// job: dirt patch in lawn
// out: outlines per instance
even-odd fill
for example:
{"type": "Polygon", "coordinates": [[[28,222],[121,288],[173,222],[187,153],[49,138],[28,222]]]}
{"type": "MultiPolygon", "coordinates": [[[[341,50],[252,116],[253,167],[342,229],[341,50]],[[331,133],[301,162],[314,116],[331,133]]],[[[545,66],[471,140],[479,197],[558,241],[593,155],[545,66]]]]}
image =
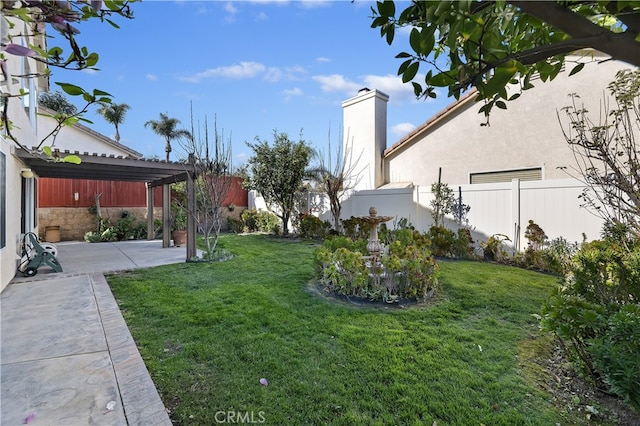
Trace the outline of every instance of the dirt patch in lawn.
{"type": "Polygon", "coordinates": [[[528,340],[521,343],[519,349],[519,356],[521,367],[527,380],[550,396],[552,404],[562,411],[568,424],[573,425],[591,424],[604,425],[635,426],[640,425],[640,412],[635,411],[623,403],[621,399],[598,390],[574,369],[565,354],[559,342],[550,336],[531,336],[528,340]]]}

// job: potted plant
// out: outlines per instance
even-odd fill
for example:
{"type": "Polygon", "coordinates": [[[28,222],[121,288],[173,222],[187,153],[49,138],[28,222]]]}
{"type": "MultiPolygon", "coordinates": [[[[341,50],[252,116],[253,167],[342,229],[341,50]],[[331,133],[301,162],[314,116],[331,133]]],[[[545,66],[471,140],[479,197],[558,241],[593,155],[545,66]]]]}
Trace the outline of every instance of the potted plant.
{"type": "Polygon", "coordinates": [[[172,237],[176,246],[182,246],[186,245],[187,225],[187,215],[185,210],[181,206],[176,203],[172,203],[171,209],[172,237]]]}

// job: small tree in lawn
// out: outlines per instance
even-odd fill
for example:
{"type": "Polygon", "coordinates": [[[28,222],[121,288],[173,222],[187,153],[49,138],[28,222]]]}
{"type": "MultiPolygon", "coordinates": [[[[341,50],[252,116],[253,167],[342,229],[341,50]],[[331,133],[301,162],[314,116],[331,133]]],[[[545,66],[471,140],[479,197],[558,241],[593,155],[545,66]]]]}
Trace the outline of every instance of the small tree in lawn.
{"type": "Polygon", "coordinates": [[[282,228],[284,236],[289,233],[289,220],[294,210],[296,194],[301,189],[306,170],[313,152],[302,138],[297,142],[291,141],[286,133],[279,133],[275,130],[273,134],[274,142],[272,147],[267,141],[261,141],[256,136],[256,143],[246,143],[254,152],[253,156],[248,160],[249,174],[245,181],[246,187],[257,191],[263,196],[267,205],[282,221],[282,228]]]}
{"type": "Polygon", "coordinates": [[[231,149],[231,139],[224,143],[224,134],[218,131],[217,122],[214,121],[213,141],[209,137],[208,122],[206,116],[204,123],[204,135],[198,129],[196,138],[193,127],[193,116],[191,133],[195,136],[186,140],[181,146],[193,156],[194,166],[197,177],[194,181],[194,187],[196,199],[194,216],[199,230],[203,233],[207,256],[211,257],[215,251],[223,223],[226,218],[223,207],[223,203],[231,193],[233,182],[232,178],[231,149]]]}
{"type": "Polygon", "coordinates": [[[572,174],[585,183],[586,188],[580,196],[585,206],[610,223],[618,223],[626,225],[636,237],[640,237],[640,151],[636,142],[640,134],[638,124],[640,120],[640,70],[624,70],[617,73],[616,78],[608,87],[616,105],[612,108],[608,101],[603,101],[602,111],[599,115],[604,122],[596,123],[591,119],[587,110],[578,104],[578,95],[572,94],[573,104],[563,109],[569,122],[569,126],[563,126],[563,133],[575,155],[577,162],[572,174]]]}
{"type": "Polygon", "coordinates": [[[356,172],[356,169],[359,158],[354,160],[352,149],[349,145],[344,149],[342,143],[333,155],[331,150],[330,135],[329,136],[329,151],[326,157],[323,152],[317,152],[315,156],[318,164],[307,172],[316,183],[316,188],[321,192],[326,195],[329,200],[331,214],[334,222],[334,227],[337,232],[341,231],[341,224],[340,219],[342,203],[343,198],[353,190],[357,185],[360,179],[360,174],[356,172]]]}

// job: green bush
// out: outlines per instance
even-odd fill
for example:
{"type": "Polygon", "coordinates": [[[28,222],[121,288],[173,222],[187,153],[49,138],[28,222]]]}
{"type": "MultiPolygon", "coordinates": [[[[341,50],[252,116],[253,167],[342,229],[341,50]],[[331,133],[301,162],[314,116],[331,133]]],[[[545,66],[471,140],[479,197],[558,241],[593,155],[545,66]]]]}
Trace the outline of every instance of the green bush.
{"type": "Polygon", "coordinates": [[[323,238],[327,235],[328,231],[331,227],[331,224],[327,221],[323,221],[317,217],[313,215],[307,214],[299,214],[298,219],[299,235],[304,238],[323,238]]]}
{"type": "Polygon", "coordinates": [[[432,226],[429,230],[428,235],[431,241],[431,245],[434,255],[439,256],[450,256],[452,253],[452,248],[456,239],[456,234],[452,231],[442,226],[432,226]]]}
{"type": "MultiPolygon", "coordinates": [[[[322,246],[316,249],[314,258],[321,282],[327,290],[339,295],[362,297],[374,301],[383,301],[391,303],[404,299],[424,300],[437,285],[436,270],[437,265],[430,252],[425,238],[407,239],[406,244],[399,238],[389,246],[388,252],[377,262],[366,254],[366,240],[360,239],[356,240],[343,236],[326,239],[322,246]]],[[[414,235],[414,231],[409,230],[408,235],[414,235]]]]}
{"type": "Polygon", "coordinates": [[[364,239],[369,237],[370,229],[369,225],[366,221],[362,219],[357,217],[352,216],[348,219],[341,219],[343,232],[346,236],[351,238],[355,240],[358,239],[364,239]]]}
{"type": "Polygon", "coordinates": [[[280,234],[280,219],[274,214],[270,212],[262,210],[259,210],[257,216],[257,222],[258,230],[262,232],[274,233],[275,234],[280,234]]]}
{"type": "Polygon", "coordinates": [[[631,405],[640,408],[640,363],[637,358],[640,351],[640,246],[638,242],[622,243],[612,239],[583,243],[573,259],[569,273],[563,282],[563,286],[557,289],[543,305],[541,313],[541,324],[543,329],[552,332],[561,339],[568,353],[599,387],[605,388],[623,398],[631,405]]]}
{"type": "Polygon", "coordinates": [[[595,367],[602,375],[603,380],[608,386],[610,391],[623,397],[625,402],[639,410],[640,408],[640,305],[622,305],[619,310],[607,318],[606,327],[599,337],[593,339],[588,351],[593,358],[595,367]]]}
{"type": "Polygon", "coordinates": [[[466,259],[471,259],[475,257],[475,253],[474,244],[470,230],[466,228],[459,228],[457,231],[457,235],[452,245],[451,250],[452,255],[457,258],[466,259]]]}
{"type": "Polygon", "coordinates": [[[245,209],[241,215],[241,219],[243,223],[243,230],[247,232],[258,232],[258,211],[255,209],[245,209]]]}
{"type": "Polygon", "coordinates": [[[578,243],[569,243],[566,239],[559,237],[550,241],[547,247],[542,252],[543,270],[553,273],[560,276],[564,276],[569,273],[572,264],[572,260],[579,247],[578,243]]]}
{"type": "Polygon", "coordinates": [[[230,232],[235,233],[239,233],[243,232],[244,228],[244,224],[242,220],[240,219],[236,219],[228,215],[226,219],[227,223],[227,230],[230,232]]]}
{"type": "Polygon", "coordinates": [[[511,241],[509,237],[503,234],[494,234],[486,241],[480,244],[483,251],[483,256],[485,260],[492,261],[504,261],[507,257],[507,253],[503,243],[506,241],[511,241]]]}
{"type": "Polygon", "coordinates": [[[243,225],[243,231],[248,232],[263,232],[279,234],[280,219],[273,213],[267,211],[252,209],[246,209],[241,213],[241,218],[243,225]]]}

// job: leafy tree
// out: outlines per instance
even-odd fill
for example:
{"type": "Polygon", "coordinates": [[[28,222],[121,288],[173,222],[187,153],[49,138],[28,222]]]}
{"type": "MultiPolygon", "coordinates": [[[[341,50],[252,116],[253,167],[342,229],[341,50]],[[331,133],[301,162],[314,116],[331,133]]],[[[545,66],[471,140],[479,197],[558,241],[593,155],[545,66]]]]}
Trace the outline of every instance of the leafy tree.
{"type": "Polygon", "coordinates": [[[115,141],[120,142],[119,126],[124,120],[127,112],[130,108],[129,104],[123,103],[118,104],[116,103],[102,103],[98,111],[99,114],[102,115],[107,122],[114,125],[115,129],[115,141]]]}
{"type": "Polygon", "coordinates": [[[43,92],[39,94],[38,99],[39,103],[49,109],[57,112],[63,114],[69,115],[73,115],[78,112],[77,107],[70,102],[61,92],[57,91],[53,92],[43,92]]]}
{"type": "MultiPolygon", "coordinates": [[[[532,88],[531,78],[538,74],[543,82],[555,78],[567,60],[567,54],[586,48],[593,48],[614,58],[640,67],[640,1],[487,1],[483,0],[449,1],[414,1],[397,15],[395,1],[376,2],[376,8],[372,8],[372,28],[380,28],[380,33],[391,46],[398,28],[411,28],[409,41],[412,52],[401,51],[396,57],[403,60],[397,72],[405,83],[411,82],[417,97],[436,98],[436,87],[448,87],[448,95],[458,99],[462,93],[474,86],[477,90],[476,100],[484,100],[481,110],[487,117],[493,107],[506,108],[506,101],[514,100],[525,90],[532,88]],[[429,64],[431,69],[426,72],[423,83],[414,80],[422,63],[429,64]]],[[[570,74],[580,71],[585,63],[576,63],[570,74]]]]}
{"type": "Polygon", "coordinates": [[[274,142],[272,147],[267,141],[261,141],[256,136],[256,143],[246,143],[255,152],[248,161],[249,175],[245,182],[245,186],[261,193],[270,209],[274,211],[282,221],[284,236],[290,232],[288,226],[294,207],[296,194],[303,184],[303,179],[313,151],[302,138],[297,142],[291,141],[286,133],[279,133],[275,130],[273,134],[274,142]]]}
{"type": "Polygon", "coordinates": [[[572,94],[573,104],[563,109],[569,124],[563,126],[563,133],[577,160],[577,165],[569,173],[584,182],[586,187],[580,197],[586,206],[608,222],[614,224],[619,223],[625,225],[640,239],[640,150],[636,142],[640,136],[638,126],[640,122],[640,70],[624,70],[617,73],[616,79],[607,86],[615,103],[613,109],[605,99],[597,117],[605,122],[594,122],[585,108],[578,103],[579,96],[572,94]]]}
{"type": "Polygon", "coordinates": [[[166,161],[169,162],[169,157],[172,150],[171,141],[182,138],[191,139],[193,135],[188,130],[177,128],[181,121],[175,118],[171,118],[166,114],[160,112],[160,120],[150,120],[145,123],[145,127],[150,127],[155,133],[164,138],[166,143],[165,147],[166,157],[166,161]]]}
{"type": "MultiPolygon", "coordinates": [[[[39,1],[0,1],[0,27],[1,31],[0,70],[2,80],[9,83],[8,88],[0,99],[0,129],[4,130],[7,137],[23,149],[28,150],[12,133],[11,104],[18,110],[20,103],[11,101],[27,94],[22,87],[11,83],[15,79],[23,78],[22,72],[13,75],[7,61],[23,58],[41,63],[36,67],[32,65],[29,78],[50,78],[52,67],[76,70],[95,69],[99,58],[98,54],[79,44],[77,38],[80,32],[73,24],[91,20],[106,21],[114,27],[119,26],[111,19],[115,16],[132,19],[133,13],[130,5],[138,0],[87,1],[83,0],[61,1],[39,1]],[[50,46],[47,50],[43,49],[46,32],[51,29],[58,32],[67,42],[68,50],[60,46],[50,46]]],[[[56,82],[67,95],[82,97],[87,104],[76,113],[58,112],[52,116],[57,122],[57,127],[35,147],[42,150],[53,159],[51,148],[42,144],[50,137],[55,138],[61,127],[85,120],[82,116],[91,104],[109,102],[112,95],[97,89],[88,91],[69,83],[56,82]]],[[[79,162],[79,157],[71,155],[62,159],[66,161],[79,162]]]]}

